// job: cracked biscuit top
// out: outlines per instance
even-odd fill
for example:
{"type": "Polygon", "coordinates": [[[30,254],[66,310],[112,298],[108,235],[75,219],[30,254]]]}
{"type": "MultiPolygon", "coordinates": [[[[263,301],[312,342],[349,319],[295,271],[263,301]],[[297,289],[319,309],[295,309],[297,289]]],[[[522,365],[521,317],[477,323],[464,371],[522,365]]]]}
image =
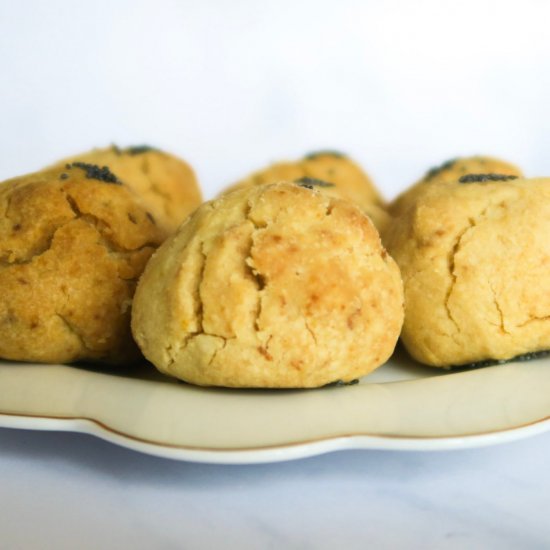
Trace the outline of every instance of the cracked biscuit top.
{"type": "Polygon", "coordinates": [[[132,321],[133,333],[145,356],[162,372],[195,384],[235,387],[301,388],[321,386],[338,380],[349,382],[370,372],[390,357],[399,334],[403,316],[402,284],[397,266],[381,245],[379,236],[371,221],[349,202],[327,196],[317,190],[289,183],[245,187],[202,205],[157,252],[150,261],[136,291],[132,321]]]}
{"type": "Polygon", "coordinates": [[[504,160],[486,156],[473,156],[469,157],[456,158],[445,161],[440,165],[429,170],[422,179],[413,185],[395,199],[388,207],[389,211],[392,216],[397,217],[403,214],[404,209],[414,201],[416,195],[426,184],[433,185],[449,182],[455,182],[462,178],[468,179],[469,176],[482,174],[487,175],[492,174],[504,176],[510,176],[523,177],[522,171],[516,166],[504,160]]]}
{"type": "Polygon", "coordinates": [[[101,167],[75,163],[6,181],[0,184],[0,357],[14,360],[59,363],[81,360],[97,360],[115,364],[129,362],[140,356],[131,336],[129,325],[130,307],[137,280],[152,252],[168,235],[154,223],[133,191],[117,180],[114,173],[101,167]]]}
{"type": "Polygon", "coordinates": [[[401,339],[413,357],[426,364],[437,366],[459,366],[489,360],[506,360],[522,354],[550,349],[550,238],[550,179],[521,179],[478,177],[469,179],[467,184],[456,181],[424,186],[407,204],[403,216],[391,225],[385,235],[385,244],[401,268],[405,290],[405,320],[401,339]]]}
{"type": "Polygon", "coordinates": [[[227,192],[243,187],[253,185],[260,185],[282,181],[315,180],[324,182],[328,185],[319,186],[319,191],[331,196],[351,201],[358,206],[368,215],[379,230],[384,226],[388,218],[382,197],[367,174],[354,162],[344,154],[330,151],[321,151],[311,153],[296,161],[279,162],[258,171],[228,188],[227,192]]]}
{"type": "Polygon", "coordinates": [[[143,145],[122,149],[116,146],[102,149],[97,149],[60,161],[56,166],[76,164],[99,167],[97,169],[106,169],[115,174],[118,179],[132,188],[140,197],[146,207],[160,227],[172,234],[181,223],[203,200],[194,172],[187,163],[176,157],[149,146],[143,145]]]}

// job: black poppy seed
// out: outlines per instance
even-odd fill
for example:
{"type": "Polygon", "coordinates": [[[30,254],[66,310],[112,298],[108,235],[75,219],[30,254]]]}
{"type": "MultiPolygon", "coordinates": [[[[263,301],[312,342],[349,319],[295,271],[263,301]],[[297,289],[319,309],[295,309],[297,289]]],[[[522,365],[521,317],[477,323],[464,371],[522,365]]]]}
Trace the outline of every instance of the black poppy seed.
{"type": "Polygon", "coordinates": [[[449,368],[454,369],[473,369],[497,365],[506,363],[508,361],[491,359],[465,364],[459,365],[453,365],[449,368]]]}
{"type": "Polygon", "coordinates": [[[127,148],[123,150],[124,153],[132,155],[137,155],[152,151],[158,151],[158,149],[148,145],[140,145],[138,146],[132,146],[127,148]]]}
{"type": "Polygon", "coordinates": [[[514,362],[515,361],[521,362],[533,360],[546,357],[550,355],[550,350],[540,350],[542,351],[532,352],[520,355],[514,358],[514,362]]]}
{"type": "Polygon", "coordinates": [[[315,178],[303,177],[293,181],[300,186],[305,188],[312,189],[315,187],[319,187],[323,188],[334,187],[334,184],[315,178]]]}
{"type": "Polygon", "coordinates": [[[306,160],[313,160],[319,157],[326,156],[330,156],[336,158],[346,158],[345,154],[338,151],[332,150],[322,150],[313,152],[306,154],[303,158],[306,160]]]}
{"type": "Polygon", "coordinates": [[[500,174],[488,173],[486,174],[468,174],[458,179],[459,183],[479,183],[501,181],[508,181],[513,180],[518,178],[514,175],[506,175],[500,174]]]}
{"type": "Polygon", "coordinates": [[[102,182],[106,183],[117,184],[121,184],[120,180],[111,172],[107,166],[100,167],[100,166],[94,164],[90,164],[82,162],[75,162],[67,166],[69,169],[73,167],[79,168],[85,171],[87,179],[95,179],[102,182]]]}
{"type": "Polygon", "coordinates": [[[348,382],[344,381],[340,379],[335,381],[324,385],[323,387],[338,387],[355,385],[359,383],[359,379],[354,379],[348,382]]]}
{"type": "Polygon", "coordinates": [[[450,367],[453,369],[472,369],[505,364],[512,362],[524,362],[546,357],[550,355],[550,350],[541,350],[543,351],[531,352],[516,356],[510,359],[503,360],[491,359],[460,365],[454,365],[450,367]]]}
{"type": "Polygon", "coordinates": [[[424,179],[427,180],[431,179],[440,173],[453,167],[453,165],[457,162],[458,158],[454,158],[446,161],[440,165],[436,167],[431,168],[426,174],[424,179]]]}
{"type": "Polygon", "coordinates": [[[59,177],[60,180],[65,180],[69,178],[69,175],[68,174],[64,172],[65,173],[61,173],[59,177]]]}

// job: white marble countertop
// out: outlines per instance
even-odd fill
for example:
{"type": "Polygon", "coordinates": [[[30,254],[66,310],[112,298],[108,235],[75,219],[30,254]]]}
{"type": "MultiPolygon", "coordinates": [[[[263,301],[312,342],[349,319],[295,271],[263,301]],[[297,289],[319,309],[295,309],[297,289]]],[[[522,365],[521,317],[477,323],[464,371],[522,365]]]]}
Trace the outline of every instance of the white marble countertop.
{"type": "Polygon", "coordinates": [[[136,549],[269,548],[462,548],[475,549],[550,548],[550,477],[547,473],[550,433],[493,447],[447,452],[414,452],[346,451],[291,462],[246,466],[220,466],[171,461],[126,450],[86,435],[0,429],[0,547],[7,549],[89,549],[132,548],[136,549]]]}

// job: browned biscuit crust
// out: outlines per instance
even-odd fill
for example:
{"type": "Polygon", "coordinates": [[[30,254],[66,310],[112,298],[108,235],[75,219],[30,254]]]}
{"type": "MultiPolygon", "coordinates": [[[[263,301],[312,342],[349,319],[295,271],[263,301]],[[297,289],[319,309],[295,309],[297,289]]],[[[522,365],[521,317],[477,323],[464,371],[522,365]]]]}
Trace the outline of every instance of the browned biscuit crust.
{"type": "Polygon", "coordinates": [[[131,303],[137,280],[152,252],[168,236],[155,223],[131,189],[119,182],[111,172],[100,167],[84,164],[39,172],[0,183],[0,357],[15,360],[60,363],[81,360],[96,360],[114,364],[131,362],[140,356],[131,336],[129,324],[131,303]]]}
{"type": "Polygon", "coordinates": [[[175,156],[147,146],[130,147],[123,149],[113,146],[108,148],[93,150],[59,162],[55,165],[61,167],[67,163],[78,161],[108,167],[122,181],[132,188],[142,199],[145,207],[154,217],[159,226],[170,233],[174,232],[181,223],[202,201],[202,195],[195,175],[189,164],[175,156]]]}
{"type": "Polygon", "coordinates": [[[401,268],[405,289],[405,320],[401,338],[411,355],[420,362],[435,366],[453,366],[483,362],[489,360],[505,360],[528,353],[550,349],[550,279],[547,274],[550,263],[550,179],[513,179],[509,176],[492,174],[482,175],[464,176],[458,181],[423,186],[407,205],[401,218],[389,227],[385,235],[385,244],[401,268]]]}
{"type": "Polygon", "coordinates": [[[346,156],[340,153],[328,151],[321,151],[317,153],[312,153],[294,162],[279,162],[257,172],[229,187],[225,192],[229,192],[235,189],[247,186],[274,183],[281,181],[289,181],[316,180],[330,184],[326,186],[318,186],[319,191],[328,195],[351,201],[365,211],[372,218],[378,228],[378,221],[383,224],[386,218],[383,199],[370,178],[356,163],[346,156]]]}
{"type": "Polygon", "coordinates": [[[239,387],[317,387],[337,380],[350,381],[365,375],[385,362],[391,354],[399,334],[403,315],[402,283],[397,267],[381,245],[379,235],[370,220],[354,204],[293,184],[247,186],[201,206],[157,252],[150,261],[136,291],[132,321],[133,333],[145,356],[163,372],[194,384],[239,387]]]}
{"type": "Polygon", "coordinates": [[[506,161],[492,157],[484,156],[473,156],[451,159],[446,161],[440,165],[429,170],[420,180],[405,191],[389,204],[388,209],[391,216],[396,218],[402,215],[407,206],[413,203],[418,193],[421,192],[425,185],[435,185],[448,182],[454,182],[465,175],[472,174],[489,174],[489,173],[524,177],[520,168],[506,161]]]}

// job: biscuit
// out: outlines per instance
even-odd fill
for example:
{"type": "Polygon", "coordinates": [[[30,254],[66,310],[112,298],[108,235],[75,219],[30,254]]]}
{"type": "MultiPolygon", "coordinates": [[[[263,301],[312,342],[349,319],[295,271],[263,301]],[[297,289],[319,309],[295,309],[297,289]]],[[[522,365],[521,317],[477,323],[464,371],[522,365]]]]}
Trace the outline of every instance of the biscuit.
{"type": "Polygon", "coordinates": [[[81,360],[94,360],[115,364],[131,362],[141,356],[130,333],[130,307],[137,280],[152,252],[168,236],[156,224],[132,190],[125,185],[107,168],[83,163],[73,163],[61,169],[52,169],[9,180],[0,184],[0,357],[12,360],[59,363],[81,360]]]}
{"type": "Polygon", "coordinates": [[[325,182],[332,185],[319,186],[319,191],[328,195],[352,201],[370,216],[379,230],[384,226],[388,218],[382,197],[367,174],[353,161],[341,153],[330,151],[320,151],[307,155],[299,160],[292,162],[279,162],[255,173],[228,188],[225,192],[229,192],[238,188],[254,185],[259,185],[281,181],[318,181],[325,182]]]}
{"type": "Polygon", "coordinates": [[[424,186],[406,206],[403,216],[388,228],[384,242],[401,269],[405,290],[405,320],[402,333],[402,340],[409,353],[420,362],[435,366],[459,366],[491,360],[504,361],[524,354],[550,349],[550,278],[548,274],[550,259],[550,179],[515,179],[513,175],[469,174],[456,181],[424,186]]]}
{"type": "Polygon", "coordinates": [[[361,209],[371,220],[381,235],[383,233],[391,222],[392,218],[388,212],[385,208],[377,204],[365,204],[361,209]]]}
{"type": "MultiPolygon", "coordinates": [[[[491,157],[485,156],[473,156],[452,159],[445,162],[440,165],[429,170],[423,177],[423,178],[413,185],[389,204],[388,211],[392,217],[398,217],[403,214],[404,209],[413,202],[417,194],[422,190],[425,185],[436,185],[442,183],[457,181],[461,177],[468,174],[494,174],[511,175],[519,177],[523,177],[522,171],[516,166],[506,161],[491,157]]],[[[384,230],[389,222],[387,220],[384,225],[384,230]]]]}
{"type": "Polygon", "coordinates": [[[294,184],[280,184],[247,186],[202,205],[153,256],[140,280],[135,296],[132,323],[133,334],[144,354],[160,371],[194,384],[233,387],[301,388],[321,386],[338,380],[349,382],[367,374],[389,358],[399,335],[403,316],[402,284],[397,266],[383,248],[374,225],[355,205],[294,184]]]}
{"type": "Polygon", "coordinates": [[[113,146],[108,148],[93,150],[59,162],[55,165],[59,167],[71,162],[79,161],[100,166],[107,166],[122,181],[132,188],[142,199],[145,207],[153,216],[160,227],[172,234],[181,223],[202,201],[202,195],[193,170],[187,163],[175,156],[147,146],[137,146],[124,149],[113,146]]]}

